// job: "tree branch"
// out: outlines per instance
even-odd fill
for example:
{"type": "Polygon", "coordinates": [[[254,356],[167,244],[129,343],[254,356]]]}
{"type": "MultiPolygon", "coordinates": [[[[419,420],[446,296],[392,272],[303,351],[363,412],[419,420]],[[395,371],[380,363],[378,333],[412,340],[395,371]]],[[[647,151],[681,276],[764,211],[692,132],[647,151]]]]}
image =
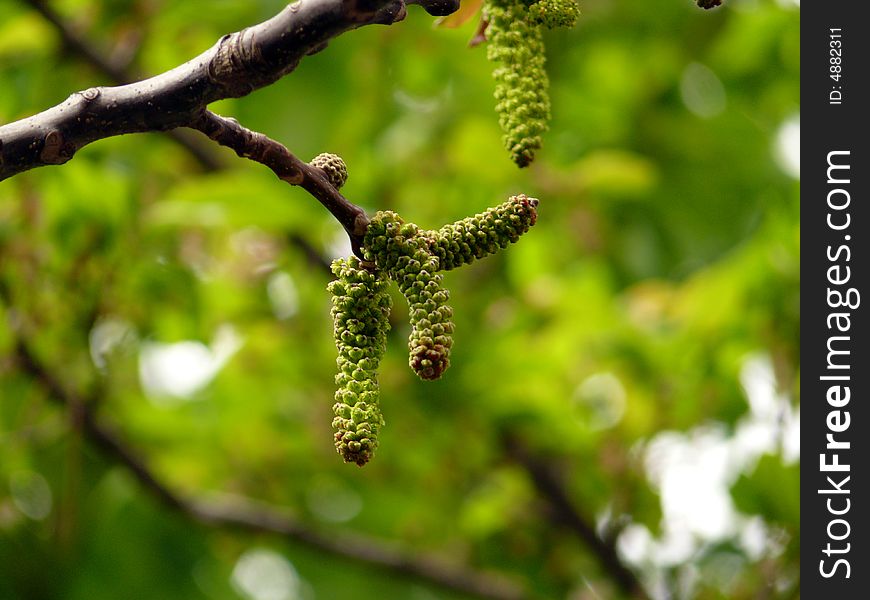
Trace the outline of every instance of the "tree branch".
{"type": "Polygon", "coordinates": [[[476,571],[431,555],[413,554],[396,544],[357,534],[319,531],[295,518],[287,511],[244,498],[216,501],[201,500],[186,497],[158,478],[147,466],[115,433],[98,422],[93,412],[96,401],[79,397],[61,384],[39,360],[19,335],[15,343],[15,354],[19,366],[44,388],[52,400],[78,412],[77,419],[86,438],[110,458],[126,468],[143,487],[167,507],[205,525],[278,535],[318,550],[398,575],[480,598],[494,600],[521,600],[531,597],[520,585],[502,575],[476,571]]]}
{"type": "Polygon", "coordinates": [[[612,540],[603,539],[597,533],[593,524],[577,511],[564,487],[546,463],[532,454],[517,435],[510,432],[503,432],[501,441],[507,455],[526,470],[538,491],[549,503],[553,511],[553,516],[559,525],[567,527],[584,542],[598,559],[604,571],[608,573],[627,596],[639,600],[648,600],[649,597],[637,576],[622,562],[612,540]]]}
{"type": "MultiPolygon", "coordinates": [[[[39,114],[0,127],[0,181],[31,168],[65,163],[81,148],[94,141],[118,135],[150,131],[165,131],[190,125],[200,118],[207,105],[220,99],[244,96],[279,79],[294,70],[303,56],[322,51],[332,38],[352,29],[371,24],[390,24],[405,18],[404,0],[298,0],[269,20],[241,31],[223,36],[214,46],[193,59],[167,72],[139,82],[116,87],[95,87],[74,93],[64,102],[39,114]]],[[[426,0],[424,7],[433,10],[440,2],[426,0]]]]}

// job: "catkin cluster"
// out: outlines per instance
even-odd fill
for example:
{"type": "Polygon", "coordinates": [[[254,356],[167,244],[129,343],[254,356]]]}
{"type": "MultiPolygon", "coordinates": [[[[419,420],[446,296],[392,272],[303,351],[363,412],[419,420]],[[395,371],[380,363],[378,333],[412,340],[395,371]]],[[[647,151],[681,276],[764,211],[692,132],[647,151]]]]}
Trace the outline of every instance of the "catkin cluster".
{"type": "Polygon", "coordinates": [[[370,459],[378,444],[377,437],[383,420],[379,406],[379,389],[376,369],[385,350],[391,303],[386,280],[382,274],[364,268],[355,256],[345,259],[336,259],[331,266],[336,279],[329,284],[328,290],[332,295],[333,305],[332,312],[335,341],[338,352],[334,412],[335,446],[345,461],[363,465],[370,459]]]}
{"type": "MultiPolygon", "coordinates": [[[[423,230],[390,211],[378,212],[371,220],[362,243],[364,262],[354,256],[332,262],[332,271],[337,278],[327,286],[331,294],[335,341],[338,352],[333,428],[336,449],[347,462],[363,465],[369,461],[378,445],[378,434],[384,422],[379,406],[378,365],[385,350],[391,302],[387,289],[388,279],[395,280],[408,303],[411,328],[408,344],[410,366],[422,380],[437,380],[449,366],[454,328],[448,292],[443,286],[440,271],[453,269],[495,252],[516,240],[536,222],[538,200],[519,194],[497,207],[434,230],[423,230]]],[[[337,189],[347,177],[343,161],[332,155],[321,155],[312,161],[311,165],[323,169],[337,189]]]]}
{"type": "Polygon", "coordinates": [[[537,2],[522,0],[485,0],[484,13],[488,23],[486,32],[488,41],[487,57],[497,65],[494,70],[496,107],[500,125],[504,133],[503,142],[513,161],[521,168],[531,163],[542,144],[542,134],[547,130],[550,116],[549,83],[545,68],[545,50],[541,28],[570,27],[575,24],[579,11],[575,0],[541,0],[537,2]]]}

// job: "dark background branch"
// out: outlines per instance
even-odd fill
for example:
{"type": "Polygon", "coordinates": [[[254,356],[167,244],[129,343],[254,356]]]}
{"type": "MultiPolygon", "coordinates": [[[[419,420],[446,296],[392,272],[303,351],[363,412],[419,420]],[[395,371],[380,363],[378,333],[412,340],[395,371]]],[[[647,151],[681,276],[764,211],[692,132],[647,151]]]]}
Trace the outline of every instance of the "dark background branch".
{"type": "Polygon", "coordinates": [[[287,243],[300,251],[307,260],[309,264],[331,279],[333,278],[330,261],[321,253],[302,235],[298,233],[289,233],[286,238],[287,243]]]}
{"type": "Polygon", "coordinates": [[[49,2],[42,0],[21,0],[26,4],[30,6],[52,25],[66,46],[83,58],[97,70],[103,73],[118,85],[128,84],[141,78],[106,59],[104,53],[77,31],[53,8],[49,2]]]}
{"type": "Polygon", "coordinates": [[[638,600],[648,600],[649,596],[635,573],[625,565],[619,556],[615,546],[614,540],[602,538],[596,531],[594,524],[578,511],[564,487],[553,471],[550,464],[530,451],[518,434],[511,432],[503,432],[501,441],[506,454],[526,471],[540,494],[548,503],[552,510],[551,515],[560,527],[566,527],[584,542],[601,564],[603,570],[608,573],[625,595],[638,600]]]}
{"type": "MultiPolygon", "coordinates": [[[[110,458],[127,469],[142,486],[165,506],[205,525],[278,535],[321,551],[363,564],[373,566],[398,575],[481,598],[496,600],[519,600],[531,597],[520,585],[502,575],[476,571],[434,556],[411,552],[396,544],[357,534],[317,530],[293,517],[288,511],[240,497],[224,500],[203,500],[186,497],[161,480],[116,433],[98,422],[92,407],[102,404],[98,398],[84,398],[67,389],[37,357],[20,335],[15,341],[15,359],[21,368],[43,387],[50,398],[75,413],[73,418],[88,441],[110,458]]],[[[0,296],[8,303],[8,291],[0,285],[0,296]]]]}
{"type": "MultiPolygon", "coordinates": [[[[98,71],[102,73],[115,85],[124,85],[144,78],[130,69],[119,66],[105,58],[105,54],[70,25],[64,19],[49,3],[43,0],[23,0],[52,25],[66,46],[73,52],[98,71]]],[[[224,166],[218,157],[194,137],[184,130],[171,130],[164,133],[171,139],[189,153],[204,171],[216,171],[224,166]]]]}
{"type": "Polygon", "coordinates": [[[520,600],[532,597],[521,585],[501,574],[478,571],[435,556],[413,552],[397,544],[359,534],[319,530],[297,519],[286,510],[241,497],[218,500],[207,500],[190,497],[174,489],[160,478],[117,433],[99,422],[95,410],[103,404],[103,388],[95,385],[88,394],[79,394],[55,376],[53,369],[42,361],[27,341],[27,317],[16,307],[14,294],[5,280],[0,279],[0,302],[5,306],[8,322],[3,324],[12,334],[12,360],[44,390],[48,398],[68,411],[73,428],[108,458],[126,468],[141,486],[165,506],[197,522],[208,526],[242,530],[280,536],[323,552],[384,570],[397,575],[480,598],[494,600],[520,600]]]}

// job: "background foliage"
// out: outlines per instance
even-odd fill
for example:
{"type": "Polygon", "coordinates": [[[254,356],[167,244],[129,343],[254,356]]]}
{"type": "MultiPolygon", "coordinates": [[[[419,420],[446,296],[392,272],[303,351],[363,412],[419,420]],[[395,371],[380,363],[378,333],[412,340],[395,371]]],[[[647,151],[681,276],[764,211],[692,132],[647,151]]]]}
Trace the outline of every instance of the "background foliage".
{"type": "MultiPolygon", "coordinates": [[[[591,550],[563,523],[516,453],[518,447],[557,474],[578,513],[614,538],[620,557],[637,571],[656,598],[789,598],[798,596],[799,186],[795,157],[799,107],[799,8],[793,1],[734,0],[715,11],[700,11],[690,0],[585,0],[577,29],[546,33],[554,119],[534,167],[518,171],[501,147],[485,50],[465,47],[477,24],[474,19],[458,29],[432,28],[433,19],[413,6],[405,23],[347,33],[273,86],[212,108],[286,144],[303,159],[328,150],[344,156],[351,175],[343,193],[369,210],[392,209],[427,229],[480,211],[519,191],[542,198],[538,225],[509,251],[445,276],[457,315],[453,365],[440,382],[422,384],[407,367],[405,306],[399,295],[381,378],[385,426],[379,452],[365,469],[343,464],[334,451],[330,431],[334,360],[326,272],[301,249],[300,239],[328,260],[348,251],[342,232],[326,211],[303,192],[215,147],[228,169],[206,173],[184,149],[157,134],[127,136],[91,144],[66,166],[39,169],[0,183],[0,277],[8,292],[0,311],[0,599],[187,598],[281,600],[343,597],[455,598],[459,595],[314,551],[284,539],[205,527],[163,508],[123,469],[98,452],[15,357],[15,320],[40,358],[64,387],[99,398],[98,414],[180,492],[243,495],[290,508],[304,521],[331,531],[357,531],[509,574],[547,598],[618,598],[621,592],[591,550]]],[[[265,19],[283,7],[280,1],[62,0],[52,4],[91,41],[144,74],[166,70],[209,47],[220,35],[265,19]]],[[[13,121],[53,105],[73,91],[110,82],[63,45],[55,30],[23,1],[0,3],[0,122],[13,121]]]]}

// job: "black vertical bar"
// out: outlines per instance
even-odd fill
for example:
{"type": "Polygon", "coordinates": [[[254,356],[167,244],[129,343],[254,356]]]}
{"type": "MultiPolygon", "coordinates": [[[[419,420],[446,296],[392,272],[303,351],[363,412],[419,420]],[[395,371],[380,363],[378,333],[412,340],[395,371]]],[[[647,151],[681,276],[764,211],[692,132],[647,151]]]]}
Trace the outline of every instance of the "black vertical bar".
{"type": "Polygon", "coordinates": [[[801,226],[802,230],[801,294],[802,298],[801,382],[802,460],[801,493],[801,585],[804,598],[864,599],[870,596],[870,535],[867,528],[870,441],[868,381],[870,377],[870,356],[867,351],[870,334],[864,303],[870,259],[866,239],[870,232],[870,170],[868,130],[870,99],[867,82],[870,63],[870,29],[864,17],[866,3],[847,0],[805,3],[801,8],[802,184],[801,226]]]}

